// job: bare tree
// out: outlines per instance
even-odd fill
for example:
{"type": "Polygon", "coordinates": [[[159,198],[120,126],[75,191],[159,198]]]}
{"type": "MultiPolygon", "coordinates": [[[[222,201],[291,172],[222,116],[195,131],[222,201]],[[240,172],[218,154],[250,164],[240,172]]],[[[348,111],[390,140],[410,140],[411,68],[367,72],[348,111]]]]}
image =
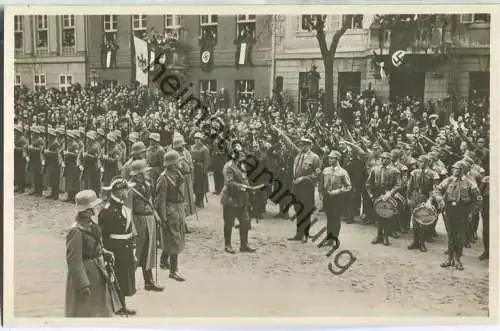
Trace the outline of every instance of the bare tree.
{"type": "Polygon", "coordinates": [[[320,50],[323,62],[325,74],[325,86],[324,109],[326,115],[330,117],[333,113],[334,109],[333,94],[334,80],[333,76],[334,60],[339,41],[349,27],[346,15],[341,15],[342,22],[341,27],[335,32],[329,45],[328,44],[326,39],[325,30],[326,15],[309,15],[305,17],[305,24],[309,31],[316,31],[316,37],[320,50]]]}

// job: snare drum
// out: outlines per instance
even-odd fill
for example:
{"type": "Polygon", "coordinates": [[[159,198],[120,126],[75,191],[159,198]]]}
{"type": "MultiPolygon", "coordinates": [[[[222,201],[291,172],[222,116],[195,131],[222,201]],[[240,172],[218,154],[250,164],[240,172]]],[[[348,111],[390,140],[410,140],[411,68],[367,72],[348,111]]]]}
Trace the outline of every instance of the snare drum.
{"type": "Polygon", "coordinates": [[[379,217],[386,219],[392,218],[393,216],[397,215],[399,211],[399,207],[398,203],[396,199],[392,197],[390,197],[386,199],[385,200],[383,196],[379,196],[374,202],[373,206],[376,213],[379,217]]]}
{"type": "Polygon", "coordinates": [[[436,209],[431,203],[425,202],[417,206],[413,211],[413,218],[418,225],[423,228],[431,228],[437,220],[438,216],[438,213],[436,209]]]}

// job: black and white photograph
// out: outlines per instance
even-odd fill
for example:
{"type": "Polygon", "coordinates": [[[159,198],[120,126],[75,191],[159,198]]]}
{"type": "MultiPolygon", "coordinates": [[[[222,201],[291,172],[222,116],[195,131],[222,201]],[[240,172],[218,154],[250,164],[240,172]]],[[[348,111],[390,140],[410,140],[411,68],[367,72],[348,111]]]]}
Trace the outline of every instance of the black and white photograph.
{"type": "Polygon", "coordinates": [[[6,274],[4,311],[7,321],[94,319],[127,326],[152,318],[283,318],[291,319],[342,318],[358,325],[379,319],[393,323],[406,318],[421,322],[443,317],[451,325],[470,318],[486,323],[497,315],[494,273],[498,260],[495,219],[490,228],[490,106],[498,65],[492,46],[496,8],[491,6],[412,6],[351,6],[348,11],[341,6],[143,6],[138,7],[116,6],[63,7],[5,6],[5,183],[6,274]]]}

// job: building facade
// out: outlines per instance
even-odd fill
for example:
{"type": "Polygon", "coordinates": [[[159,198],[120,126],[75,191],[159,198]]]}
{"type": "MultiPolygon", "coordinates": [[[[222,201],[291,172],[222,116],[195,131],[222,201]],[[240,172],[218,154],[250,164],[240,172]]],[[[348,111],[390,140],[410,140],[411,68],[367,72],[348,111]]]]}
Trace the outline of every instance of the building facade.
{"type": "MultiPolygon", "coordinates": [[[[489,46],[490,20],[489,15],[477,14],[465,14],[461,15],[448,15],[455,24],[447,29],[433,29],[431,33],[416,33],[416,38],[409,48],[405,50],[406,54],[418,54],[425,56],[435,51],[435,44],[445,46],[446,60],[435,66],[416,66],[412,70],[393,75],[390,80],[380,76],[380,68],[373,63],[374,54],[388,54],[390,43],[390,31],[378,29],[374,24],[375,16],[357,15],[346,15],[348,29],[340,39],[334,61],[334,103],[339,102],[348,91],[359,93],[369,88],[374,89],[380,97],[387,99],[396,97],[404,94],[421,97],[426,100],[445,97],[449,93],[462,96],[469,96],[473,90],[483,93],[489,92],[489,46]]],[[[301,108],[302,88],[308,72],[315,65],[320,76],[319,88],[324,90],[324,67],[315,31],[309,31],[304,22],[304,17],[309,15],[291,16],[277,16],[275,34],[275,69],[273,74],[276,80],[281,81],[284,90],[301,108]]],[[[340,29],[343,19],[341,15],[327,16],[324,28],[328,47],[335,32],[340,29]]]]}
{"type": "Polygon", "coordinates": [[[30,15],[28,16],[15,16],[14,21],[15,77],[15,86],[25,86],[31,89],[36,87],[55,88],[66,88],[72,84],[79,83],[86,84],[86,42],[85,19],[84,15],[30,15]]]}
{"type": "MultiPolygon", "coordinates": [[[[175,59],[168,63],[171,70],[181,73],[194,95],[207,94],[215,94],[223,89],[231,104],[241,97],[253,95],[261,96],[269,95],[271,88],[271,54],[272,16],[240,15],[229,16],[207,15],[95,15],[88,17],[89,45],[88,70],[91,81],[110,82],[133,82],[135,78],[134,69],[136,60],[132,45],[134,36],[147,41],[149,49],[158,53],[158,49],[175,48],[175,59]],[[247,61],[239,66],[235,63],[240,44],[237,37],[243,32],[247,32],[255,38],[250,50],[246,48],[246,54],[251,53],[251,64],[247,61]],[[202,59],[203,37],[209,33],[212,37],[210,67],[205,69],[202,59]],[[173,42],[173,46],[169,45],[169,40],[173,42]]],[[[150,89],[158,88],[158,82],[153,82],[154,72],[150,77],[150,89]]],[[[150,53],[149,61],[153,61],[150,53]]]]}

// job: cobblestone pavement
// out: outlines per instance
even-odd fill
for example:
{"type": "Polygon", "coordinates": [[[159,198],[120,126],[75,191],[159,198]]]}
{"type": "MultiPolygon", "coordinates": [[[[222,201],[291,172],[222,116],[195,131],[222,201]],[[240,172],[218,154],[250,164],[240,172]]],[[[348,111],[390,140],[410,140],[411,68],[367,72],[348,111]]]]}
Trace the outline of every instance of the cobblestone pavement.
{"type": "MultiPolygon", "coordinates": [[[[137,271],[138,294],[126,301],[129,307],[138,310],[138,317],[279,317],[430,316],[488,316],[488,263],[477,259],[481,252],[480,240],[464,253],[465,271],[444,270],[439,267],[446,245],[446,237],[442,221],[437,229],[440,235],[436,243],[428,244],[429,250],[426,254],[406,249],[410,242],[410,234],[398,239],[393,239],[390,247],[369,244],[376,231],[374,227],[357,224],[342,224],[340,249],[350,249],[358,259],[348,271],[338,276],[331,274],[327,267],[334,257],[326,258],[327,248],[320,249],[313,243],[290,242],[285,239],[294,234],[295,228],[290,221],[272,219],[277,207],[270,204],[265,219],[257,225],[254,221],[249,243],[259,249],[257,253],[228,255],[223,250],[221,209],[218,196],[209,194],[209,204],[198,212],[200,221],[190,220],[189,225],[193,232],[188,234],[186,249],[180,256],[180,270],[188,281],[179,283],[169,279],[167,271],[158,270],[158,282],[166,287],[163,293],[150,293],[143,290],[142,272],[137,271]]],[[[66,203],[23,195],[15,195],[15,289],[14,308],[16,317],[63,317],[66,272],[65,257],[65,235],[74,218],[73,206],[66,203]]],[[[233,232],[233,246],[239,247],[238,231],[233,232]]],[[[319,213],[321,224],[324,224],[324,215],[319,213]]],[[[321,227],[317,224],[313,234],[321,227]]]]}

